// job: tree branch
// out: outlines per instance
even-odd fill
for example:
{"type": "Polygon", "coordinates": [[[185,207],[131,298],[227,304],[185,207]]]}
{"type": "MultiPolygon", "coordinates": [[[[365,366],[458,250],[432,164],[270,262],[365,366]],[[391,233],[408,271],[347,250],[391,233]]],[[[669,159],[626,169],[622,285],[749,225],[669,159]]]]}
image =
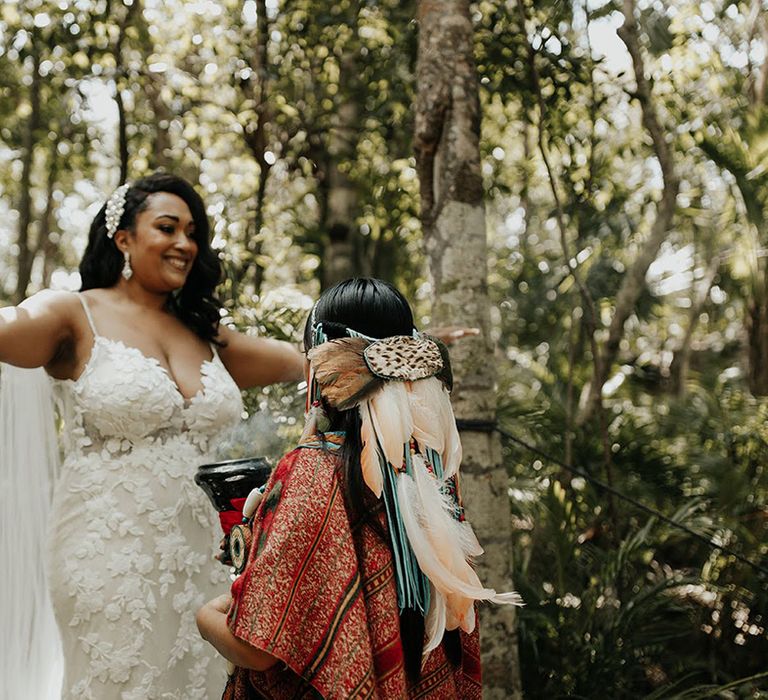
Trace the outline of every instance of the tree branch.
{"type": "Polygon", "coordinates": [[[659,163],[664,184],[661,198],[657,205],[656,216],[649,235],[636,258],[626,271],[616,298],[615,309],[600,359],[599,368],[592,380],[587,401],[580,414],[577,422],[581,426],[590,418],[601,399],[602,388],[617,357],[620,343],[623,337],[625,323],[634,311],[638,299],[645,287],[645,277],[662,244],[668,235],[675,212],[679,181],[675,168],[672,150],[667,141],[652,96],[651,88],[645,76],[645,69],[635,17],[635,0],[625,0],[623,9],[625,22],[618,32],[631,57],[637,86],[635,96],[641,104],[642,122],[651,138],[654,152],[659,163]]]}

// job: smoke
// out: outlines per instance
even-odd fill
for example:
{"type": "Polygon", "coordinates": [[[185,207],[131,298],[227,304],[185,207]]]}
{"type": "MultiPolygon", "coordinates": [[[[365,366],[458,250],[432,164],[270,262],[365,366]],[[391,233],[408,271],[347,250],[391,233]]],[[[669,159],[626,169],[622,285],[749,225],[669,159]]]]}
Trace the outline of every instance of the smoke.
{"type": "Polygon", "coordinates": [[[265,457],[274,464],[287,452],[295,446],[295,436],[287,432],[282,425],[283,421],[278,422],[270,411],[262,409],[234,427],[230,432],[226,433],[216,446],[213,453],[216,461],[222,461],[257,456],[265,457]]]}

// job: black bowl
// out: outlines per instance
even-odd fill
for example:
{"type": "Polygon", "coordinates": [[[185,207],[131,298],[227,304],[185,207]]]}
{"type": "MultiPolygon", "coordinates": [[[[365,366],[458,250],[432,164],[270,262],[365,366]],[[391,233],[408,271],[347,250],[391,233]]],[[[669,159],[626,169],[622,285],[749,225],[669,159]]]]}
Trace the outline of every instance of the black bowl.
{"type": "Polygon", "coordinates": [[[247,497],[251,490],[266,483],[270,475],[272,467],[269,461],[262,457],[250,457],[241,459],[218,462],[200,466],[194,478],[196,484],[202,488],[217,511],[222,512],[232,510],[231,499],[247,497]]]}

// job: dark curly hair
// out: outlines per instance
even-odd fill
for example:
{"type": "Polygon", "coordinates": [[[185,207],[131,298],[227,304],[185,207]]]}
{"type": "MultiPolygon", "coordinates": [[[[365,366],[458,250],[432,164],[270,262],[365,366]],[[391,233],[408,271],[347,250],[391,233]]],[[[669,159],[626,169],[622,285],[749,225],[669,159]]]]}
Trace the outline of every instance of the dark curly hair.
{"type": "MultiPolygon", "coordinates": [[[[221,305],[214,295],[214,291],[221,278],[221,264],[216,254],[211,248],[209,239],[210,229],[203,201],[190,183],[181,177],[165,173],[156,173],[132,182],[126,194],[124,211],[117,228],[134,230],[137,215],[147,208],[149,195],[159,192],[166,192],[180,197],[188,206],[195,224],[194,237],[198,247],[197,255],[183,287],[169,296],[167,309],[206,342],[214,341],[218,333],[221,305]]],[[[96,288],[106,288],[114,286],[118,281],[123,264],[123,257],[113,240],[106,235],[106,202],[91,223],[87,247],[80,263],[81,291],[96,288]]]]}

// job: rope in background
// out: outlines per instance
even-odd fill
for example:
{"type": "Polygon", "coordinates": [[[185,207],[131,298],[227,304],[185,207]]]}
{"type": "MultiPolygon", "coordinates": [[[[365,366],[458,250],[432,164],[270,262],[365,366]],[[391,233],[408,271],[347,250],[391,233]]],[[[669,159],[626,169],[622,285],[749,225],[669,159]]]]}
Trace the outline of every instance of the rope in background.
{"type": "Polygon", "coordinates": [[[581,477],[603,490],[630,504],[639,510],[660,520],[671,526],[680,530],[711,548],[727,554],[747,565],[760,574],[768,578],[768,568],[750,560],[734,550],[713,540],[672,518],[609,485],[582,469],[568,465],[561,460],[526,442],[502,428],[494,421],[472,420],[456,420],[457,426],[460,430],[479,432],[497,432],[504,437],[543,459],[581,477]]]}

